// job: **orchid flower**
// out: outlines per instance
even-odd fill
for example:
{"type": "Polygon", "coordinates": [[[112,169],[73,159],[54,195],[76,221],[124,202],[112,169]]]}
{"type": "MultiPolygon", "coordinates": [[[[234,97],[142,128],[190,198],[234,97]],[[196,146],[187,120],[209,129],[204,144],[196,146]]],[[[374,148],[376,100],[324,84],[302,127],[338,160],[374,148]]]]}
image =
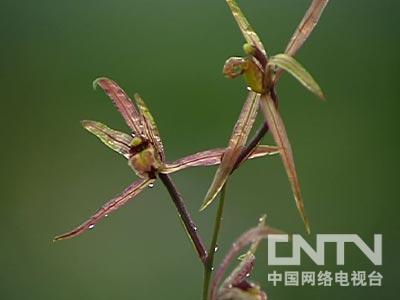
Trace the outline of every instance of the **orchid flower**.
{"type": "Polygon", "coordinates": [[[229,7],[239,27],[246,42],[243,47],[246,57],[231,57],[225,63],[223,72],[227,78],[235,78],[244,75],[249,91],[242,113],[233,133],[226,151],[212,183],[205,197],[201,210],[205,209],[215,198],[238,162],[240,151],[244,147],[260,106],[268,127],[277,145],[280,149],[280,153],[294,196],[297,208],[302,218],[308,232],[310,231],[309,222],[305,212],[300,186],[295,166],[292,150],[283,121],[277,109],[277,96],[275,90],[276,85],[281,75],[284,70],[291,74],[304,86],[319,97],[325,99],[321,89],[313,78],[293,57],[309,36],[316,25],[329,0],[314,0],[294,33],[284,53],[269,57],[260,39],[247,20],[235,0],[226,0],[229,7]]]}
{"type": "MultiPolygon", "coordinates": [[[[94,81],[94,87],[100,86],[111,99],[114,104],[121,114],[132,133],[128,134],[114,130],[99,122],[93,121],[82,121],[83,127],[96,136],[106,145],[123,156],[128,160],[128,164],[140,179],[136,180],[129,186],[118,196],[105,204],[86,221],[74,229],[68,232],[55,237],[55,240],[61,240],[71,238],[79,235],[92,228],[102,219],[115,210],[127,203],[148,187],[151,187],[159,174],[166,174],[182,170],[190,167],[219,165],[226,150],[227,149],[218,148],[200,152],[172,162],[167,162],[165,158],[165,154],[161,138],[155,122],[149,110],[141,97],[137,94],[134,95],[135,105],[125,92],[112,80],[105,78],[100,78],[94,81]]],[[[278,153],[278,147],[261,145],[254,149],[248,158],[255,158],[278,153]]]]}

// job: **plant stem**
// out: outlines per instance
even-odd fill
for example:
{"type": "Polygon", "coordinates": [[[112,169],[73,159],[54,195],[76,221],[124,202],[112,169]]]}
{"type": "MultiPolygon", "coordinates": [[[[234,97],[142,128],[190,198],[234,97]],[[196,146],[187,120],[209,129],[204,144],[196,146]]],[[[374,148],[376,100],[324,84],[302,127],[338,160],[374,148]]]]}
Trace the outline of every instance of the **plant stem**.
{"type": "Polygon", "coordinates": [[[209,292],[209,287],[211,276],[213,269],[214,257],[217,250],[217,243],[223,217],[223,212],[227,185],[227,181],[222,188],[218,207],[215,220],[213,234],[207,258],[204,265],[204,270],[203,293],[203,300],[207,300],[209,292]]]}
{"type": "Polygon", "coordinates": [[[204,266],[206,265],[206,261],[208,256],[207,251],[201,238],[198,232],[198,229],[193,220],[185,204],[183,199],[176,186],[169,175],[160,173],[158,175],[161,180],[166,187],[178,211],[181,220],[196,250],[198,255],[204,266]]]}

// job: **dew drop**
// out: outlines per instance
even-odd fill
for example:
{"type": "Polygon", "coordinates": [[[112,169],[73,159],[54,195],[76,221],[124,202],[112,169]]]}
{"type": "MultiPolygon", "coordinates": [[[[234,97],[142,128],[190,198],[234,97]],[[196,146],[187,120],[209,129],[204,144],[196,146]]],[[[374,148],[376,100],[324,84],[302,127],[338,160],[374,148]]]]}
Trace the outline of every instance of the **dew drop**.
{"type": "Polygon", "coordinates": [[[108,217],[108,214],[103,215],[106,217],[108,217]]]}
{"type": "Polygon", "coordinates": [[[215,246],[214,251],[215,252],[217,252],[219,248],[217,247],[219,246],[215,246]]]}
{"type": "Polygon", "coordinates": [[[193,226],[194,231],[197,231],[199,229],[195,226],[193,226]]]}
{"type": "Polygon", "coordinates": [[[96,226],[94,224],[90,224],[88,228],[91,229],[92,229],[96,226]]]}
{"type": "Polygon", "coordinates": [[[250,277],[250,274],[248,273],[247,272],[246,277],[250,277]]]}
{"type": "Polygon", "coordinates": [[[251,87],[247,86],[246,89],[246,90],[251,91],[252,90],[251,87]]]}
{"type": "Polygon", "coordinates": [[[154,187],[154,183],[150,183],[148,186],[149,188],[153,188],[154,187]]]}
{"type": "Polygon", "coordinates": [[[214,267],[211,267],[211,271],[214,271],[214,267]]]}

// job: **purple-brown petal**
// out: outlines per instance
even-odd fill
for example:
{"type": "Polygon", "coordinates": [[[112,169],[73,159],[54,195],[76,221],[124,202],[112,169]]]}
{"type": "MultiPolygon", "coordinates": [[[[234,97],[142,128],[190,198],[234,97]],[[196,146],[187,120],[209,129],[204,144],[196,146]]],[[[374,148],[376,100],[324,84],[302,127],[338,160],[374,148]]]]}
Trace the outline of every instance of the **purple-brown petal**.
{"type": "MultiPolygon", "coordinates": [[[[164,167],[160,172],[165,173],[171,173],[185,169],[190,167],[207,166],[211,166],[220,164],[224,153],[226,150],[226,148],[217,148],[215,149],[207,150],[190,155],[183,158],[170,163],[166,163],[164,167]]],[[[250,153],[244,161],[247,159],[251,159],[279,153],[279,148],[275,146],[259,145],[250,153]]]]}
{"type": "Polygon", "coordinates": [[[104,77],[96,79],[93,83],[94,87],[98,84],[110,98],[124,119],[126,123],[133,131],[136,135],[141,135],[143,131],[142,129],[141,118],[136,108],[130,98],[118,84],[110,79],[104,77]]]}
{"type": "MultiPolygon", "coordinates": [[[[313,0],[310,6],[292,36],[286,48],[285,53],[290,56],[294,56],[308,38],[314,29],[318,22],[329,0],[313,0]]],[[[284,71],[280,68],[277,73],[275,78],[275,82],[277,82],[284,71]]]]}
{"type": "Polygon", "coordinates": [[[260,101],[260,105],[266,121],[267,122],[271,133],[277,145],[280,149],[281,156],[287,175],[289,179],[294,196],[297,208],[305,225],[307,232],[310,232],[309,222],[305,212],[304,205],[301,193],[300,185],[297,174],[293,156],[292,150],[286,131],[284,124],[275,106],[273,99],[267,94],[262,97],[260,101]]]}
{"type": "Polygon", "coordinates": [[[131,200],[147,187],[147,186],[155,181],[154,179],[141,179],[136,181],[123,191],[121,195],[111,200],[104,205],[89,219],[74,229],[66,233],[59,235],[54,238],[54,241],[62,240],[72,238],[77,236],[83,233],[92,228],[102,219],[108,215],[108,214],[122,206],[131,200]]]}
{"type": "Polygon", "coordinates": [[[238,120],[235,126],[228,146],[225,152],[220,165],[215,175],[212,183],[203,202],[200,210],[205,209],[215,198],[231,173],[242,150],[246,142],[256,117],[258,111],[260,94],[250,91],[249,93],[238,120]]]}

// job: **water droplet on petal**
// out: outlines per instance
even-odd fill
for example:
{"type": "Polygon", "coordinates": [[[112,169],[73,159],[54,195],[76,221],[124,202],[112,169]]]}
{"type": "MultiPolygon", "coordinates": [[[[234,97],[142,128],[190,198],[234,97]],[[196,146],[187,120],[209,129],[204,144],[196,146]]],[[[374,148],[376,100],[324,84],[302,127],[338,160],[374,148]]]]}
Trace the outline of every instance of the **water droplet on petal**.
{"type": "Polygon", "coordinates": [[[252,87],[247,86],[246,89],[249,91],[253,90],[250,88],[252,87]]]}
{"type": "Polygon", "coordinates": [[[148,186],[149,188],[153,188],[154,187],[154,183],[150,183],[148,186]]]}
{"type": "Polygon", "coordinates": [[[92,229],[96,226],[94,224],[90,224],[88,228],[91,229],[92,229]]]}
{"type": "Polygon", "coordinates": [[[214,267],[211,267],[211,271],[214,271],[214,267]]]}
{"type": "Polygon", "coordinates": [[[108,217],[108,214],[103,215],[106,217],[108,217]]]}
{"type": "Polygon", "coordinates": [[[218,246],[215,246],[214,251],[215,252],[219,251],[218,250],[218,246]]]}
{"type": "Polygon", "coordinates": [[[249,277],[250,275],[250,273],[248,273],[247,272],[246,277],[249,277]]]}

